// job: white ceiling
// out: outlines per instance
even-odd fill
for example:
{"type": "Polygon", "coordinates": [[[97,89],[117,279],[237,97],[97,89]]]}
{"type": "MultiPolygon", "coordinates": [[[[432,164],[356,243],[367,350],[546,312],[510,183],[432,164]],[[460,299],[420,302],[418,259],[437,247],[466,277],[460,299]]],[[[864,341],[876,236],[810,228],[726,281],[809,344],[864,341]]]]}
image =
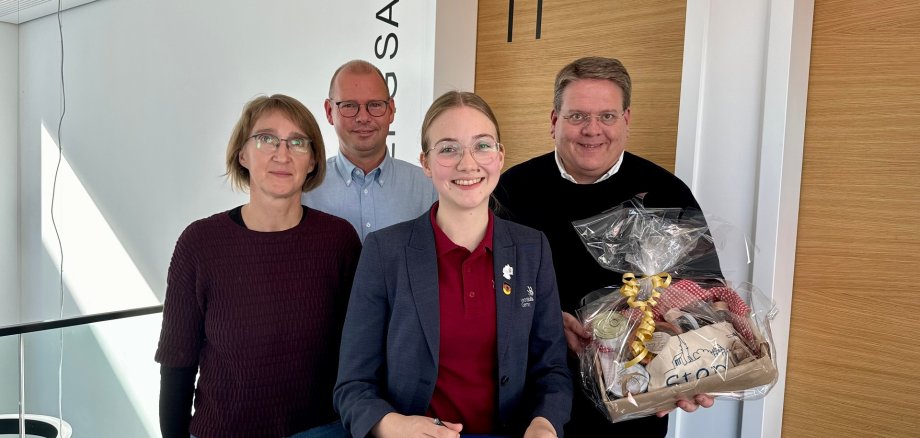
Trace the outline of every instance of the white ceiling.
{"type": "Polygon", "coordinates": [[[19,24],[48,15],[56,13],[59,9],[64,10],[85,4],[96,0],[0,0],[0,22],[4,22],[14,24],[19,24]]]}

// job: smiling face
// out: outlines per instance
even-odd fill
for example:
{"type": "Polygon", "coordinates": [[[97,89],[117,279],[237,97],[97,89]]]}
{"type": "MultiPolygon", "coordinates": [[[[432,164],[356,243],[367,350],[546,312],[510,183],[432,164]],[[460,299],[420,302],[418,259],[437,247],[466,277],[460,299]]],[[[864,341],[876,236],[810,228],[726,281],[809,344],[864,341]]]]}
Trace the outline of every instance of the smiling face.
{"type": "MultiPolygon", "coordinates": [[[[299,201],[305,179],[316,165],[313,153],[292,153],[287,142],[283,140],[276,152],[271,152],[272,147],[264,145],[258,149],[256,139],[249,139],[238,155],[239,163],[249,171],[250,199],[259,197],[293,199],[299,201]]],[[[310,138],[281,111],[270,111],[257,119],[250,134],[268,133],[280,138],[310,138]]]]}
{"type": "Polygon", "coordinates": [[[557,151],[566,171],[573,176],[578,183],[585,184],[594,182],[614,165],[625,149],[629,133],[630,109],[623,107],[623,93],[619,86],[609,80],[593,79],[580,79],[569,84],[563,93],[560,110],[551,112],[552,133],[557,151]],[[598,115],[604,113],[615,113],[620,116],[614,124],[608,126],[593,118],[583,125],[573,125],[561,117],[576,112],[592,115],[598,115]]]}
{"type": "Polygon", "coordinates": [[[342,70],[336,78],[329,97],[324,104],[327,119],[334,127],[339,139],[340,151],[353,162],[361,161],[371,158],[382,158],[386,151],[386,140],[390,125],[394,121],[395,105],[394,100],[389,100],[386,112],[380,116],[373,116],[368,113],[365,105],[370,101],[386,101],[390,98],[386,85],[375,72],[362,73],[342,70]],[[334,103],[350,101],[361,105],[357,115],[350,117],[343,117],[334,103]]]}
{"type": "Polygon", "coordinates": [[[427,143],[435,150],[441,142],[456,142],[462,145],[462,156],[457,164],[448,166],[440,164],[434,155],[436,151],[421,154],[420,158],[424,171],[431,179],[439,195],[439,210],[454,211],[481,209],[488,209],[488,199],[497,184],[504,161],[504,153],[500,150],[492,162],[485,164],[478,163],[472,156],[471,147],[481,140],[497,142],[498,136],[496,126],[485,114],[474,108],[467,106],[460,106],[445,110],[433,120],[427,131],[427,143]]]}

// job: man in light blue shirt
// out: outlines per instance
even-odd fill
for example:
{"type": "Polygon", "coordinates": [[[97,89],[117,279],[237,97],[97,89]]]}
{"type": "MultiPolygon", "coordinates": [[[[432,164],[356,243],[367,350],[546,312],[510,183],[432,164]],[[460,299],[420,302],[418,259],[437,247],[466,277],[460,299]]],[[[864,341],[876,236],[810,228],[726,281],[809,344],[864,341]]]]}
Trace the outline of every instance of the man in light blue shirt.
{"type": "Polygon", "coordinates": [[[354,226],[362,241],[372,231],[415,218],[427,211],[438,196],[432,184],[419,167],[389,156],[386,140],[396,109],[394,99],[390,96],[387,83],[380,70],[366,61],[353,60],[341,66],[334,74],[330,84],[329,97],[324,104],[327,120],[334,126],[339,142],[339,154],[328,159],[325,179],[319,187],[303,195],[303,202],[309,206],[346,219],[354,226]]]}

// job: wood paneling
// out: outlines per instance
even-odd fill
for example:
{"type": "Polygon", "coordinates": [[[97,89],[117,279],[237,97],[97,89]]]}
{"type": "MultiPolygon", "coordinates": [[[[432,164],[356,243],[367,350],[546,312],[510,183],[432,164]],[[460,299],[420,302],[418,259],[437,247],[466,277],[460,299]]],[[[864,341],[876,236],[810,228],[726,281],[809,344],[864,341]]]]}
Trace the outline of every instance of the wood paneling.
{"type": "Polygon", "coordinates": [[[917,287],[920,270],[920,50],[920,4],[914,0],[867,2],[856,0],[817,0],[815,6],[800,211],[784,413],[783,435],[793,437],[873,436],[914,437],[920,435],[920,298],[917,287]]]}
{"type": "Polygon", "coordinates": [[[512,42],[508,42],[509,0],[479,0],[479,7],[475,91],[489,102],[499,120],[503,141],[506,146],[506,168],[553,149],[550,120],[555,75],[565,65],[581,56],[606,56],[621,59],[633,79],[631,135],[627,148],[671,170],[674,166],[685,20],[686,1],[651,1],[563,0],[542,2],[541,38],[536,38],[538,0],[514,1],[512,42]]]}

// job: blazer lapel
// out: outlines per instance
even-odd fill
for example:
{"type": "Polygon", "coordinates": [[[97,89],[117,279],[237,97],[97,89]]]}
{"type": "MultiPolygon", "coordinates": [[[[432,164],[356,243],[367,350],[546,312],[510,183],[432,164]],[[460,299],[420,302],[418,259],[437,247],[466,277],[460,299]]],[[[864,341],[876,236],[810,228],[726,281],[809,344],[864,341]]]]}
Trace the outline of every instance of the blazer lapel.
{"type": "Polygon", "coordinates": [[[437,364],[439,352],[440,320],[438,267],[437,262],[434,234],[430,221],[430,216],[426,214],[416,219],[415,224],[406,249],[406,255],[411,291],[423,332],[432,356],[433,363],[437,364]]]}
{"type": "Polygon", "coordinates": [[[515,309],[516,293],[518,287],[513,270],[517,268],[516,263],[516,248],[510,235],[506,222],[495,216],[493,234],[493,248],[494,280],[496,299],[497,325],[497,350],[499,362],[510,344],[513,314],[515,309]],[[510,267],[510,280],[506,278],[504,271],[510,267]],[[505,284],[509,287],[508,294],[505,293],[505,284]]]}

